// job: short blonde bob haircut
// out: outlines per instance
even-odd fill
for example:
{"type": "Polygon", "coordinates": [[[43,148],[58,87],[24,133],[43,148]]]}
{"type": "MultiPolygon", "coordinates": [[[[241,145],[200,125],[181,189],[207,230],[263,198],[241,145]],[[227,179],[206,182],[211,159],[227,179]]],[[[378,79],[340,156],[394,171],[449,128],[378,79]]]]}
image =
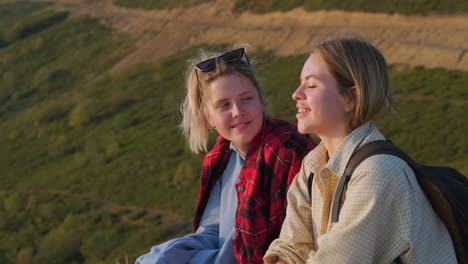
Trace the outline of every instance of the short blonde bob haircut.
{"type": "Polygon", "coordinates": [[[209,97],[208,88],[211,82],[224,75],[232,74],[236,74],[244,77],[251,81],[256,88],[263,106],[264,102],[260,89],[259,82],[251,65],[247,60],[241,60],[227,63],[222,60],[218,60],[215,69],[205,72],[198,71],[193,67],[197,64],[210,58],[219,56],[221,53],[218,54],[201,51],[201,55],[189,62],[186,81],[186,94],[185,99],[180,109],[183,117],[180,127],[185,137],[188,139],[190,148],[194,153],[206,152],[210,131],[210,126],[206,118],[206,103],[209,97]]]}
{"type": "Polygon", "coordinates": [[[356,87],[356,99],[354,112],[349,122],[350,129],[354,129],[375,117],[382,110],[386,108],[394,111],[394,101],[389,89],[389,77],[387,65],[383,56],[375,47],[365,40],[357,38],[339,38],[322,42],[314,46],[311,53],[320,55],[327,65],[329,71],[339,84],[339,91],[341,95],[349,95],[352,87],[356,87]]]}

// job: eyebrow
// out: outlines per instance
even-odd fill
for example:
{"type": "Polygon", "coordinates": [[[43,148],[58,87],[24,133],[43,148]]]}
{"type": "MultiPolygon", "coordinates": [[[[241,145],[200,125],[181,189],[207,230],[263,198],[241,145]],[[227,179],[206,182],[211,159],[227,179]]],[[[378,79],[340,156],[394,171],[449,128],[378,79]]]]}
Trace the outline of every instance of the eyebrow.
{"type": "Polygon", "coordinates": [[[248,91],[244,92],[238,95],[239,96],[243,96],[247,94],[254,93],[253,91],[248,91]]]}
{"type": "Polygon", "coordinates": [[[299,81],[303,82],[302,81],[304,78],[304,81],[306,81],[311,78],[314,78],[319,80],[322,79],[317,76],[318,75],[313,74],[311,74],[303,78],[301,78],[300,76],[299,81]]]}
{"type": "MultiPolygon", "coordinates": [[[[223,98],[218,100],[212,103],[214,104],[215,105],[216,105],[224,101],[226,101],[229,99],[227,98],[223,98]]],[[[248,91],[244,92],[238,95],[240,97],[244,96],[248,94],[255,93],[252,91],[248,91]]]]}

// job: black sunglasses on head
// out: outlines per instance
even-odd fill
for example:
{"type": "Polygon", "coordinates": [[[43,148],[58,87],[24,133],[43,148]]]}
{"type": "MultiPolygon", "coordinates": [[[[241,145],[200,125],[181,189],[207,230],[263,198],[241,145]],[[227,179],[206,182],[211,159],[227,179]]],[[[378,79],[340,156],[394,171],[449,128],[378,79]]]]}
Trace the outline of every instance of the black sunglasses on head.
{"type": "Polygon", "coordinates": [[[207,72],[212,70],[216,68],[219,61],[221,60],[227,63],[229,63],[241,60],[244,56],[245,54],[246,61],[249,65],[250,63],[245,53],[245,49],[244,48],[240,48],[225,53],[219,56],[208,59],[197,64],[193,67],[198,71],[203,72],[207,72]]]}

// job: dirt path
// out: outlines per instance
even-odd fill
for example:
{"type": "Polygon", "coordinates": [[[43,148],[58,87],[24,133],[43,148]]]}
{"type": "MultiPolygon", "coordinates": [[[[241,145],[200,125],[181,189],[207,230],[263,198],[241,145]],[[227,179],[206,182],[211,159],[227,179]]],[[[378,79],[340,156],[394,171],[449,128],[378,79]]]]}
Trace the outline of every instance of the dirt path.
{"type": "Polygon", "coordinates": [[[87,15],[100,19],[105,24],[119,31],[129,33],[138,39],[135,51],[116,65],[115,69],[128,65],[151,60],[171,54],[181,49],[202,43],[214,44],[233,43],[250,43],[253,49],[271,50],[276,54],[282,56],[307,53],[312,44],[334,36],[358,35],[367,38],[383,52],[389,63],[400,63],[433,67],[468,70],[468,15],[448,16],[413,16],[363,13],[359,12],[327,11],[307,12],[301,7],[288,12],[277,12],[261,15],[249,13],[236,14],[231,12],[234,0],[220,0],[199,5],[188,9],[155,10],[130,9],[113,5],[112,0],[51,0],[62,8],[71,10],[73,15],[87,15]]]}

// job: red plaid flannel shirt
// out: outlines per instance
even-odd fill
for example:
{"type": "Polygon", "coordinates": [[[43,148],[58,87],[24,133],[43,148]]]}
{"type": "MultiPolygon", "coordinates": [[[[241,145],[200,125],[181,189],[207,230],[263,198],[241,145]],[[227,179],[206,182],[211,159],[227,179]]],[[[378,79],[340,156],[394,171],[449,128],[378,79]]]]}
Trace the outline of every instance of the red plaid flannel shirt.
{"type": "MultiPolygon", "coordinates": [[[[262,258],[272,240],[278,237],[285,217],[287,203],[286,198],[287,190],[293,179],[300,169],[303,157],[316,146],[309,136],[300,134],[294,126],[285,121],[271,118],[265,115],[263,126],[250,145],[244,165],[239,174],[239,181],[236,185],[238,201],[235,224],[236,232],[233,242],[234,252],[239,263],[263,263],[262,258]]],[[[215,145],[211,151],[207,153],[204,159],[201,175],[201,183],[193,226],[194,231],[198,228],[211,191],[227,165],[231,153],[229,141],[219,136],[215,145]]]]}

